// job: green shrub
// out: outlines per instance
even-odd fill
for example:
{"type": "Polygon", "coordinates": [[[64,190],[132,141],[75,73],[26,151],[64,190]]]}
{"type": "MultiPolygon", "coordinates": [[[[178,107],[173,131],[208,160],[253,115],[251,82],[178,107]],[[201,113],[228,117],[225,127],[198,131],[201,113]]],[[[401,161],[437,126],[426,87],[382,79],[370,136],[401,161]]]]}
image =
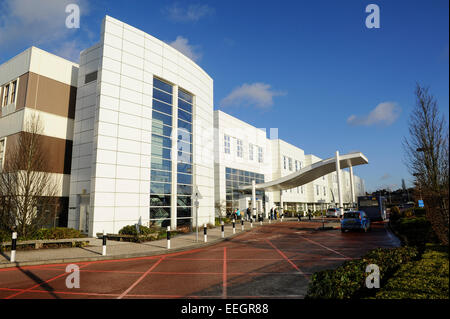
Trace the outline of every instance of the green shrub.
{"type": "MultiPolygon", "coordinates": [[[[232,219],[228,217],[222,217],[221,220],[222,222],[223,220],[224,224],[230,224],[232,223],[232,219]]],[[[215,220],[215,226],[220,226],[221,224],[218,217],[216,217],[215,220]]]]}
{"type": "Polygon", "coordinates": [[[11,241],[12,234],[9,232],[4,230],[0,230],[0,242],[7,242],[11,241]]]}
{"type": "Polygon", "coordinates": [[[27,238],[20,238],[20,240],[39,240],[60,239],[77,238],[81,238],[85,237],[80,231],[72,228],[56,227],[57,228],[41,229],[37,231],[31,236],[27,238]]]}
{"type": "Polygon", "coordinates": [[[394,225],[394,229],[401,235],[406,242],[407,245],[416,246],[423,246],[427,243],[436,241],[436,237],[430,222],[424,217],[416,217],[412,218],[402,218],[394,225]]]}
{"type": "MultiPolygon", "coordinates": [[[[138,234],[136,229],[136,225],[128,225],[119,230],[119,234],[122,235],[130,235],[137,236],[138,234]]],[[[156,232],[156,230],[142,225],[138,225],[139,227],[139,235],[149,235],[156,232]]]]}
{"type": "Polygon", "coordinates": [[[427,249],[424,253],[419,261],[414,261],[403,264],[396,273],[392,277],[376,294],[375,298],[380,299],[449,299],[449,265],[448,246],[445,251],[439,251],[442,249],[427,249]]]}
{"type": "Polygon", "coordinates": [[[399,220],[402,217],[401,214],[400,210],[398,206],[393,206],[390,210],[389,219],[391,222],[395,222],[399,220]]]}
{"type": "Polygon", "coordinates": [[[417,217],[425,216],[426,214],[426,209],[424,208],[420,208],[418,207],[414,209],[414,215],[417,217]]]}
{"type": "Polygon", "coordinates": [[[314,273],[309,284],[306,298],[315,299],[319,298],[328,299],[334,299],[357,298],[373,292],[365,287],[365,281],[367,274],[365,270],[368,264],[377,264],[380,269],[380,280],[382,284],[401,264],[412,260],[418,256],[418,252],[415,248],[407,247],[399,247],[401,248],[383,249],[376,249],[371,251],[361,259],[348,261],[339,267],[333,270],[326,270],[314,273]]]}

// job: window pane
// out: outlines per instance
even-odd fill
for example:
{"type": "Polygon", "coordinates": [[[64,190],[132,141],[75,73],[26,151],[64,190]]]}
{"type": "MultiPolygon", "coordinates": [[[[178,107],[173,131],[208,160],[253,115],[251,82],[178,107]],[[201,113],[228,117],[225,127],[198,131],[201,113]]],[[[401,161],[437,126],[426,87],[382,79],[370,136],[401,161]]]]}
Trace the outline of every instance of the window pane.
{"type": "Polygon", "coordinates": [[[165,182],[170,183],[171,181],[171,172],[152,170],[151,171],[151,181],[165,182]]]}
{"type": "Polygon", "coordinates": [[[172,128],[168,126],[162,125],[160,121],[159,123],[153,120],[152,125],[152,132],[157,134],[166,136],[170,137],[172,132],[172,128]]]}
{"type": "Polygon", "coordinates": [[[153,78],[153,86],[167,92],[171,94],[173,93],[171,85],[160,80],[156,78],[153,78]]]}
{"type": "Polygon", "coordinates": [[[151,160],[151,168],[153,169],[157,169],[162,170],[171,171],[171,161],[169,160],[165,160],[161,158],[156,157],[152,157],[151,160]]]}
{"type": "Polygon", "coordinates": [[[192,132],[192,125],[188,123],[181,120],[178,120],[178,127],[183,128],[190,132],[192,132]]]}
{"type": "Polygon", "coordinates": [[[178,184],[177,187],[177,194],[182,195],[191,195],[192,193],[192,186],[190,185],[182,185],[178,184]]]}
{"type": "Polygon", "coordinates": [[[177,148],[180,153],[180,151],[183,152],[187,152],[192,153],[192,144],[185,143],[181,141],[179,141],[178,144],[178,148],[177,148]]]}
{"type": "Polygon", "coordinates": [[[178,96],[186,101],[187,101],[192,104],[193,102],[193,96],[190,94],[186,92],[181,89],[179,89],[178,94],[178,96]]]}
{"type": "Polygon", "coordinates": [[[92,82],[96,80],[97,80],[97,71],[95,71],[85,75],[85,84],[92,82]]]}
{"type": "Polygon", "coordinates": [[[178,109],[178,116],[179,118],[188,122],[192,123],[192,116],[191,114],[180,109],[179,111],[178,109]]]}
{"type": "Polygon", "coordinates": [[[178,152],[178,162],[183,163],[187,163],[191,164],[192,162],[192,154],[182,152],[178,152]]]}
{"type": "Polygon", "coordinates": [[[192,169],[192,165],[188,164],[180,163],[178,164],[177,165],[177,171],[179,172],[192,174],[193,173],[192,169]]]}
{"type": "Polygon", "coordinates": [[[190,217],[191,217],[191,208],[189,207],[178,207],[177,210],[177,218],[190,217]]]}
{"type": "Polygon", "coordinates": [[[171,151],[170,149],[153,146],[151,151],[151,155],[156,156],[163,157],[161,158],[167,159],[171,159],[171,151]]]}
{"type": "Polygon", "coordinates": [[[192,105],[184,101],[179,99],[178,101],[178,105],[179,109],[182,109],[188,112],[192,113],[192,105]]]}
{"type": "Polygon", "coordinates": [[[172,143],[170,138],[166,137],[163,137],[158,135],[152,134],[152,146],[172,148],[172,143]]]}
{"type": "Polygon", "coordinates": [[[170,218],[170,207],[165,207],[167,208],[150,208],[150,218],[153,219],[157,219],[170,218]]]}
{"type": "Polygon", "coordinates": [[[169,94],[165,92],[159,90],[155,88],[153,90],[153,98],[167,103],[170,104],[172,104],[172,95],[169,94]]]}
{"type": "Polygon", "coordinates": [[[150,187],[150,193],[153,194],[171,194],[171,184],[159,183],[155,182],[151,182],[150,187]]]}
{"type": "Polygon", "coordinates": [[[192,206],[191,200],[191,196],[177,196],[177,206],[192,206]]]}
{"type": "Polygon", "coordinates": [[[177,182],[183,184],[192,184],[192,175],[190,175],[178,173],[177,176],[177,182]]]}
{"type": "Polygon", "coordinates": [[[187,131],[186,129],[178,128],[177,135],[177,139],[188,143],[192,143],[192,134],[187,131]]]}
{"type": "Polygon", "coordinates": [[[151,195],[150,198],[150,206],[171,206],[171,197],[170,195],[166,196],[162,195],[151,195]]]}
{"type": "Polygon", "coordinates": [[[153,110],[152,115],[153,121],[161,125],[161,124],[165,124],[171,126],[172,126],[172,117],[155,111],[156,110],[153,110]]]}
{"type": "Polygon", "coordinates": [[[155,100],[153,100],[152,105],[153,105],[153,109],[172,115],[172,106],[162,102],[155,100]]]}

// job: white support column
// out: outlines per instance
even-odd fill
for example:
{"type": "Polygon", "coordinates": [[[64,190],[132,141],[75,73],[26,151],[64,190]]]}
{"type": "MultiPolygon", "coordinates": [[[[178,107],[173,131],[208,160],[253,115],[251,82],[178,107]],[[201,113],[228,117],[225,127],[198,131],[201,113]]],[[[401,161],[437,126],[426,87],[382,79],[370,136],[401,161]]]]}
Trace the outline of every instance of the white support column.
{"type": "Polygon", "coordinates": [[[354,205],[355,201],[354,183],[354,178],[352,165],[351,167],[351,164],[349,168],[350,172],[350,180],[351,196],[351,200],[352,206],[354,205]]]}
{"type": "Polygon", "coordinates": [[[339,151],[336,151],[336,171],[337,175],[338,193],[339,203],[339,207],[341,210],[342,213],[343,211],[343,203],[342,194],[341,183],[341,179],[340,162],[339,151]]]}
{"type": "Polygon", "coordinates": [[[257,219],[257,212],[256,195],[256,184],[255,180],[252,180],[252,216],[253,214],[252,219],[254,215],[257,219]]]}

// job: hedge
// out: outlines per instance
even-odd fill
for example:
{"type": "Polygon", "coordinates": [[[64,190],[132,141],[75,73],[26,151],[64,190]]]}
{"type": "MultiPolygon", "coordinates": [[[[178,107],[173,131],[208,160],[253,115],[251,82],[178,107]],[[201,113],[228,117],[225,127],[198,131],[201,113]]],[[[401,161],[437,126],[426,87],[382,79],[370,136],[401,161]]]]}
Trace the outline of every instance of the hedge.
{"type": "MultiPolygon", "coordinates": [[[[75,229],[71,228],[59,227],[54,228],[42,229],[37,230],[34,234],[26,237],[19,236],[18,239],[19,241],[36,240],[42,240],[61,239],[78,238],[82,238],[87,237],[79,231],[75,229]]],[[[0,242],[10,242],[12,234],[8,231],[0,230],[0,242]]]]}
{"type": "Polygon", "coordinates": [[[375,298],[378,299],[449,299],[449,263],[448,246],[445,252],[438,248],[433,247],[425,250],[420,261],[414,261],[403,264],[400,268],[385,285],[377,293],[375,298]]]}
{"type": "Polygon", "coordinates": [[[348,261],[339,267],[333,270],[326,270],[314,273],[309,284],[306,299],[336,299],[359,298],[375,293],[372,289],[366,288],[365,284],[366,276],[369,274],[365,272],[367,265],[372,264],[378,265],[380,272],[380,284],[384,284],[387,278],[395,272],[401,264],[408,262],[418,257],[418,253],[417,249],[409,247],[390,248],[389,249],[383,248],[372,250],[361,259],[348,261]]]}
{"type": "Polygon", "coordinates": [[[120,235],[131,235],[135,236],[140,235],[149,235],[153,233],[157,232],[157,230],[152,228],[147,227],[142,225],[138,225],[139,229],[139,235],[137,232],[136,225],[127,225],[120,229],[119,232],[120,235]]]}
{"type": "Polygon", "coordinates": [[[437,239],[432,227],[431,223],[424,217],[414,217],[410,218],[401,218],[396,222],[391,224],[395,231],[399,234],[401,238],[407,245],[414,246],[423,246],[427,243],[436,242],[437,239]]]}

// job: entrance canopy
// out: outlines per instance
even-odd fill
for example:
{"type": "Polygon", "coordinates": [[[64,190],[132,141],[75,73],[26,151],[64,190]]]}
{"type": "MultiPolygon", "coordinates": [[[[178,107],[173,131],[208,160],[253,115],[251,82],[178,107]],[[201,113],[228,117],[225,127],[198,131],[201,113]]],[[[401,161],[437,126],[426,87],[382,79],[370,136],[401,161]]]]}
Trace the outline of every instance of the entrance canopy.
{"type": "MultiPolygon", "coordinates": [[[[336,157],[332,157],[327,159],[317,162],[300,170],[286,176],[268,182],[254,185],[256,189],[263,189],[266,191],[273,191],[291,189],[306,184],[332,172],[336,171],[336,157]]],[[[368,160],[360,151],[339,156],[339,163],[341,169],[364,164],[368,164],[368,160]]],[[[252,191],[252,185],[239,187],[239,190],[244,191],[252,191]]]]}

